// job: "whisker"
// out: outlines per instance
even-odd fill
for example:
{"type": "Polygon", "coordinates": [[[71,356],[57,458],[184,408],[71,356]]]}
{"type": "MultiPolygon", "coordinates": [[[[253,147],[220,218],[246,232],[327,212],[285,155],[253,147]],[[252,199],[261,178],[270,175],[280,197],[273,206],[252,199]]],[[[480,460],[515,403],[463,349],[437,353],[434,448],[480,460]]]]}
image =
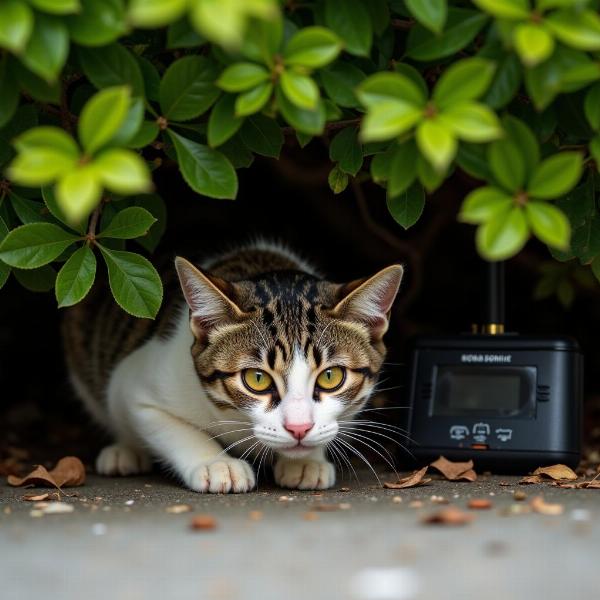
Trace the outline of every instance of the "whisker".
{"type": "Polygon", "coordinates": [[[370,462],[366,458],[363,454],[349,443],[339,437],[337,441],[350,450],[357,456],[367,465],[374,475],[380,485],[381,485],[381,481],[378,476],[370,462]]]}
{"type": "Polygon", "coordinates": [[[368,422],[356,421],[339,421],[338,423],[351,426],[356,425],[361,425],[364,427],[368,427],[385,431],[398,435],[413,443],[416,443],[408,434],[405,430],[386,424],[381,424],[368,422]]]}
{"type": "Polygon", "coordinates": [[[342,464],[339,458],[336,453],[335,449],[331,446],[331,442],[329,442],[326,446],[327,451],[332,459],[337,469],[338,466],[342,475],[342,479],[344,476],[344,469],[342,464]]]}
{"type": "Polygon", "coordinates": [[[342,447],[341,447],[336,444],[336,440],[332,440],[330,443],[335,447],[340,456],[345,462],[353,473],[358,483],[359,482],[359,478],[350,460],[346,454],[342,447]]]}
{"type": "Polygon", "coordinates": [[[239,460],[244,460],[246,456],[249,456],[256,446],[261,442],[258,440],[252,444],[249,448],[245,450],[239,458],[241,459],[239,460]]]}
{"type": "Polygon", "coordinates": [[[240,444],[252,439],[253,438],[255,438],[255,435],[251,435],[234,442],[221,451],[217,456],[218,457],[226,453],[231,449],[235,447],[240,444]]]}
{"type": "Polygon", "coordinates": [[[209,438],[209,441],[220,437],[226,435],[238,432],[247,431],[253,430],[253,427],[249,427],[245,428],[227,431],[216,435],[209,438]]]}
{"type": "Polygon", "coordinates": [[[379,455],[393,471],[398,475],[395,467],[393,463],[393,458],[390,453],[382,444],[363,435],[355,433],[342,432],[340,435],[348,437],[366,446],[379,455]],[[382,448],[387,455],[388,455],[389,459],[385,456],[369,443],[363,440],[368,440],[382,448]]]}
{"type": "MultiPolygon", "coordinates": [[[[362,431],[364,433],[368,433],[386,438],[394,443],[400,448],[404,451],[408,452],[412,456],[414,457],[412,453],[405,445],[398,441],[388,436],[377,431],[373,431],[358,429],[358,431],[362,431]]],[[[409,441],[411,441],[409,437],[409,441]]],[[[374,441],[376,440],[371,440],[374,441]]]]}

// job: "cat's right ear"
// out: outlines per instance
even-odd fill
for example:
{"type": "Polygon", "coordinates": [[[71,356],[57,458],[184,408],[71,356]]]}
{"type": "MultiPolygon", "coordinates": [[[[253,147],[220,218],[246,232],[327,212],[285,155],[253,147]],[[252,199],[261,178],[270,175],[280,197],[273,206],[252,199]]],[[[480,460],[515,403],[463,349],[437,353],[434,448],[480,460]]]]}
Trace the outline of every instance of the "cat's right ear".
{"type": "Polygon", "coordinates": [[[183,293],[191,313],[190,326],[196,338],[205,344],[210,330],[217,326],[238,321],[245,315],[231,298],[235,291],[232,284],[224,280],[211,275],[205,274],[184,258],[178,256],[174,261],[183,293]]]}

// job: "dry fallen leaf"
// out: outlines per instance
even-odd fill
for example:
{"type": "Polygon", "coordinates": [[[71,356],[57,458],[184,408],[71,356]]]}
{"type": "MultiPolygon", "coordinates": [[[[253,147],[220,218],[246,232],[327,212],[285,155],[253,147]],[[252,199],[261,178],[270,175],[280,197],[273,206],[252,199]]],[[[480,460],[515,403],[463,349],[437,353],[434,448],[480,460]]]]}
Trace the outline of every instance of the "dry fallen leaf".
{"type": "Polygon", "coordinates": [[[428,467],[426,466],[421,469],[416,471],[415,471],[410,475],[398,480],[398,482],[384,482],[384,487],[390,489],[400,489],[414,487],[426,484],[432,480],[430,478],[424,479],[424,475],[426,474],[428,467]]]}
{"type": "Polygon", "coordinates": [[[488,499],[483,498],[479,499],[470,499],[467,505],[469,509],[482,510],[488,509],[492,508],[492,501],[488,499]]]}
{"type": "Polygon", "coordinates": [[[49,471],[43,466],[39,465],[25,477],[20,478],[10,474],[7,479],[10,486],[31,486],[54,487],[58,488],[76,486],[82,485],[85,481],[85,469],[83,463],[76,457],[69,456],[60,459],[53,469],[49,471]]]}
{"type": "Polygon", "coordinates": [[[438,524],[455,526],[469,523],[474,519],[474,515],[465,512],[453,506],[449,506],[449,507],[442,509],[427,516],[422,519],[422,522],[426,524],[438,524]]]}
{"type": "Polygon", "coordinates": [[[561,504],[546,503],[542,496],[536,496],[530,501],[530,505],[534,512],[546,515],[558,515],[562,514],[564,510],[564,506],[561,504]]]}
{"type": "Polygon", "coordinates": [[[47,492],[42,494],[36,493],[29,493],[22,496],[21,499],[25,501],[33,502],[37,502],[45,500],[56,501],[60,501],[60,496],[58,492],[47,492]]]}
{"type": "Polygon", "coordinates": [[[529,475],[531,476],[526,476],[521,479],[518,483],[522,485],[531,484],[539,484],[544,483],[544,480],[538,475],[529,475]]]}
{"type": "Polygon", "coordinates": [[[441,456],[430,465],[443,474],[446,479],[453,481],[465,479],[472,482],[476,480],[477,476],[473,468],[473,461],[471,460],[464,462],[454,462],[449,460],[442,456],[441,456]]]}
{"type": "Polygon", "coordinates": [[[216,528],[217,524],[215,518],[209,515],[197,515],[192,519],[190,523],[190,527],[195,530],[212,530],[216,528]]]}
{"type": "Polygon", "coordinates": [[[541,467],[535,470],[533,474],[535,476],[546,477],[555,480],[570,480],[572,481],[577,479],[576,473],[569,467],[563,464],[556,464],[545,467],[541,467]]]}

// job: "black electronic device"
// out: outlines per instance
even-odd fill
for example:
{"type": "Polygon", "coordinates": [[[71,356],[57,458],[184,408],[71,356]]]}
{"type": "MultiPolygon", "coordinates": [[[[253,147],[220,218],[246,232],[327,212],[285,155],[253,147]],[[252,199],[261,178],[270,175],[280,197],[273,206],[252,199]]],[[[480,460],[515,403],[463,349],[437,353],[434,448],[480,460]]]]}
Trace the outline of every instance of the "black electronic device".
{"type": "Polygon", "coordinates": [[[583,359],[576,341],[566,337],[528,336],[504,332],[504,272],[502,263],[491,263],[489,269],[487,324],[463,335],[418,338],[415,343],[410,374],[409,452],[422,462],[428,462],[442,455],[451,460],[474,460],[477,468],[500,472],[525,471],[542,465],[561,463],[574,467],[579,462],[581,449],[581,417],[583,397],[583,359]]]}

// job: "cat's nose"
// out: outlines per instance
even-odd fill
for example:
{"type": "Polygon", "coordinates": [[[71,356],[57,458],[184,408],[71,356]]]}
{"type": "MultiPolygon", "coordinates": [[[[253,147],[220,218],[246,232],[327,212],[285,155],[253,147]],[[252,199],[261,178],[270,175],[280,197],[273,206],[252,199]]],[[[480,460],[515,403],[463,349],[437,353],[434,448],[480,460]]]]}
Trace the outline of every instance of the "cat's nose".
{"type": "Polygon", "coordinates": [[[293,435],[297,440],[302,440],[313,427],[314,423],[305,423],[299,424],[285,423],[284,425],[285,429],[293,435]]]}

